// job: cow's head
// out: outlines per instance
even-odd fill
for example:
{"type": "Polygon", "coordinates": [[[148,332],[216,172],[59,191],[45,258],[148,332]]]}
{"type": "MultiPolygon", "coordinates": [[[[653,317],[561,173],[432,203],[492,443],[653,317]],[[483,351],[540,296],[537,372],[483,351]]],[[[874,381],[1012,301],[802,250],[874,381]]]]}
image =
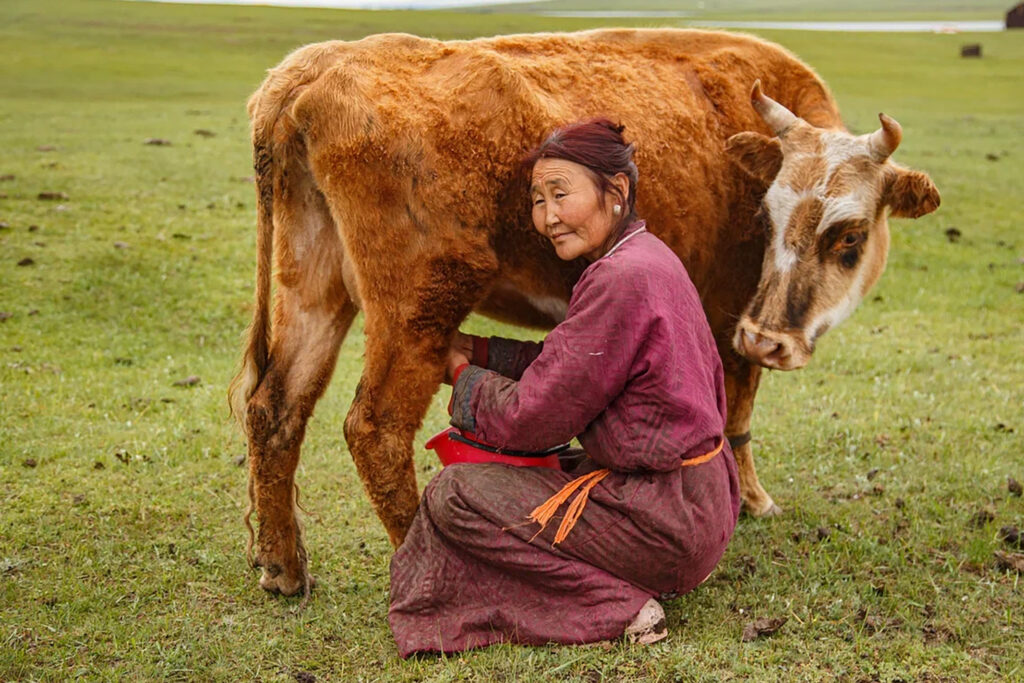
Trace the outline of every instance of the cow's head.
{"type": "Polygon", "coordinates": [[[916,218],[938,208],[941,196],[926,174],[896,165],[888,160],[901,141],[902,130],[896,121],[880,113],[881,128],[873,133],[856,137],[844,131],[815,128],[761,92],[760,82],[755,83],[751,95],[754,108],[778,137],[771,138],[752,132],[739,133],[728,140],[728,152],[741,169],[768,185],[760,214],[768,234],[762,272],[757,291],[738,322],[733,342],[737,352],[762,366],[786,370],[801,368],[809,361],[817,338],[846,318],[878,279],[885,266],[889,242],[887,215],[916,218]]]}

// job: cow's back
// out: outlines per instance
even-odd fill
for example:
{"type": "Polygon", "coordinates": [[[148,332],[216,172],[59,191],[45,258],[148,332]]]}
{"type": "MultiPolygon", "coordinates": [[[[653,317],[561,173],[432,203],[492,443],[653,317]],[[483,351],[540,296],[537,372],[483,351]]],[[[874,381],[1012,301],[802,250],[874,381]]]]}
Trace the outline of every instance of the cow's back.
{"type": "Polygon", "coordinates": [[[637,144],[636,159],[640,174],[637,208],[651,228],[680,256],[705,299],[725,282],[734,290],[720,307],[739,310],[756,284],[763,238],[751,230],[759,190],[731,166],[723,148],[728,137],[743,130],[769,132],[749,103],[750,86],[757,78],[774,98],[810,122],[823,127],[841,127],[836,105],[814,72],[781,47],[747,36],[706,31],[613,29],[570,34],[514,35],[468,41],[444,42],[397,34],[372,36],[359,41],[323,43],[299,49],[274,70],[253,100],[254,126],[265,125],[282,137],[298,131],[307,141],[311,165],[349,243],[386,238],[361,234],[369,229],[363,217],[369,205],[391,202],[413,217],[424,241],[486,234],[498,257],[498,286],[537,297],[566,298],[582,264],[562,265],[531,225],[522,156],[556,126],[604,114],[626,125],[626,137],[637,144]],[[754,271],[723,276],[722,268],[754,271]]]}

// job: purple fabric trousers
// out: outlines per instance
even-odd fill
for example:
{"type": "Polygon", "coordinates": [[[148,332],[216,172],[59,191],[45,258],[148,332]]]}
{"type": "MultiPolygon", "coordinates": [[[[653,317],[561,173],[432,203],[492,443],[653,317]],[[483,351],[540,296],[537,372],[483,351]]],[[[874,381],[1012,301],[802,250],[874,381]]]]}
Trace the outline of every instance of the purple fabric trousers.
{"type": "Polygon", "coordinates": [[[728,450],[706,464],[669,473],[612,473],[593,490],[583,514],[566,541],[554,547],[551,543],[565,506],[537,538],[538,525],[526,522],[529,513],[573,478],[596,467],[590,460],[574,472],[490,464],[461,464],[448,466],[428,485],[406,541],[394,555],[391,565],[391,605],[389,620],[402,658],[416,652],[455,652],[500,642],[576,644],[618,638],[646,601],[664,593],[686,593],[707,577],[719,560],[735,525],[735,464],[728,450]],[[673,528],[650,518],[650,514],[671,516],[681,521],[680,526],[701,525],[688,539],[657,531],[673,528]],[[633,515],[641,498],[649,510],[639,518],[633,515]]]}

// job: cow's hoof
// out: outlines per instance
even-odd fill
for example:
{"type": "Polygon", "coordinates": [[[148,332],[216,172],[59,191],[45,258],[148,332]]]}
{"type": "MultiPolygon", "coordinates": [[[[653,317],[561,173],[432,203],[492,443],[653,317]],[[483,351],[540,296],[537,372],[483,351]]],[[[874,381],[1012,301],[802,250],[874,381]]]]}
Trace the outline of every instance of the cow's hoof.
{"type": "Polygon", "coordinates": [[[765,500],[754,505],[744,500],[743,507],[744,511],[753,517],[760,518],[769,518],[783,515],[783,510],[777,505],[774,502],[770,497],[765,500]]]}
{"type": "MultiPolygon", "coordinates": [[[[262,572],[259,582],[260,586],[269,593],[287,596],[299,595],[305,593],[306,577],[302,571],[293,575],[285,571],[278,565],[262,566],[262,572]]],[[[310,575],[309,580],[310,590],[315,584],[315,579],[310,575]]]]}

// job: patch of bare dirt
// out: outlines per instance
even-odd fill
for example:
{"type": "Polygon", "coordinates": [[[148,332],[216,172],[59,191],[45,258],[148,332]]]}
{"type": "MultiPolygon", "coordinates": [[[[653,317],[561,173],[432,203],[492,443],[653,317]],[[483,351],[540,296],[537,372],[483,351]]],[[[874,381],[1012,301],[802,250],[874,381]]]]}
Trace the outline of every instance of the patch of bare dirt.
{"type": "Polygon", "coordinates": [[[955,640],[955,634],[948,627],[941,625],[937,625],[929,623],[922,627],[922,633],[925,644],[943,644],[955,640]]]}
{"type": "Polygon", "coordinates": [[[884,617],[877,615],[870,614],[865,608],[861,608],[857,614],[858,621],[862,623],[866,632],[870,634],[874,634],[887,629],[899,627],[903,623],[901,619],[893,617],[884,617]]]}
{"type": "Polygon", "coordinates": [[[788,617],[777,617],[775,618],[761,618],[747,624],[744,628],[742,635],[742,642],[750,642],[759,638],[773,635],[788,621],[788,617]]]}
{"type": "Polygon", "coordinates": [[[995,551],[994,555],[996,560],[996,565],[998,569],[1008,571],[1015,571],[1019,573],[1024,573],[1024,554],[1020,553],[1012,553],[1001,551],[995,551]]]}

